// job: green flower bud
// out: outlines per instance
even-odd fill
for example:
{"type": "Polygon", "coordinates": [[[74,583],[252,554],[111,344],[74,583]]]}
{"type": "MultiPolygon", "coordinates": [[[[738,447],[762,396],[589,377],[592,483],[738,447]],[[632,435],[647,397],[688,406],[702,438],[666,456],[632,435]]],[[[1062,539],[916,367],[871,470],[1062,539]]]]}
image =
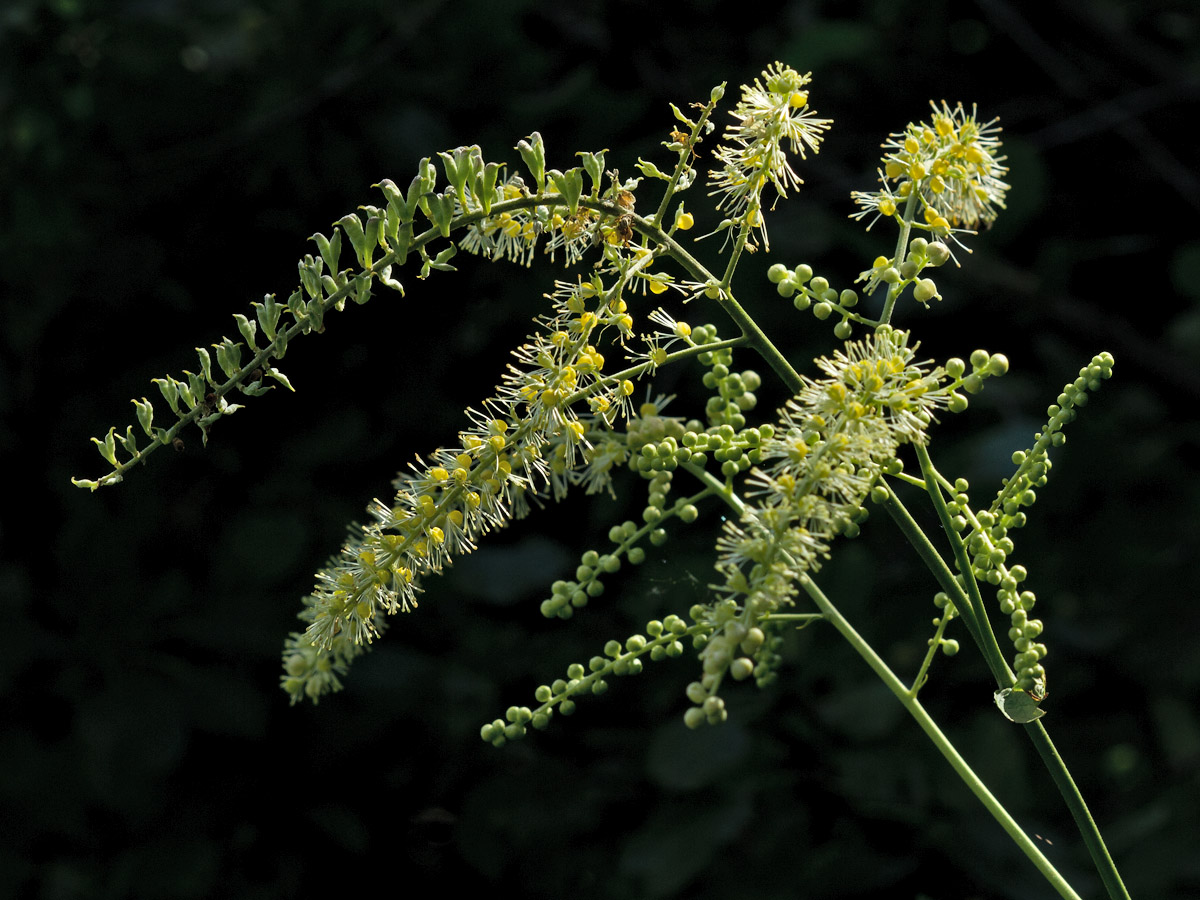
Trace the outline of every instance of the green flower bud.
{"type": "Polygon", "coordinates": [[[934,267],[940,267],[950,260],[951,256],[949,248],[943,243],[939,241],[928,244],[926,251],[929,264],[934,267]]]}
{"type": "Polygon", "coordinates": [[[927,303],[933,299],[942,299],[932,279],[925,278],[918,281],[914,287],[914,295],[915,299],[922,303],[927,303]]]}

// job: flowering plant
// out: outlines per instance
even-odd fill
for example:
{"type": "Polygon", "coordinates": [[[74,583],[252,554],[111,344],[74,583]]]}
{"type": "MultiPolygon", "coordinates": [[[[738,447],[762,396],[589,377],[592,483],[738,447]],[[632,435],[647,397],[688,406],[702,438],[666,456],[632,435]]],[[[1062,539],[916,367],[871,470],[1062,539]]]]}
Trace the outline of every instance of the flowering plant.
{"type": "Polygon", "coordinates": [[[1128,896],[1103,841],[1040,719],[1048,689],[1043,632],[1025,567],[1011,562],[1016,535],[1050,472],[1049,450],[1065,443],[1063,429],[1112,371],[1112,356],[1100,352],[1062,389],[1030,447],[1013,453],[1014,470],[985,506],[972,499],[968,482],[943,475],[930,459],[930,431],[941,416],[963,412],[987,380],[1007,372],[1007,358],[981,349],[938,363],[921,357],[917,338],[895,321],[906,295],[924,307],[941,296],[930,271],[956,259],[978,227],[994,221],[1009,189],[997,124],[945,101],[886,141],[876,190],[854,192],[855,218],[896,225],[897,242],[841,290],[807,264],[772,264],[765,273],[779,295],[832,328],[841,345],[805,375],[781,352],[739,300],[732,282],[744,256],[769,249],[767,221],[772,205],[802,185],[793,164],[819,149],[832,121],[817,117],[809,102],[809,76],[776,62],[743,91],[712,155],[707,181],[718,214],[724,270],[709,269],[682,240],[696,222],[679,197],[699,179],[700,145],[712,137],[723,84],[686,113],[672,105],[676,123],[664,145],[672,167],[639,158],[636,178],[606,168],[605,152],[580,152],[581,166],[547,169],[545,146],[537,132],[516,144],[523,171],[485,160],[477,146],[439,153],[444,183],[428,157],[406,188],[384,179],[379,202],[343,217],[299,263],[299,285],[283,303],[268,293],[249,316],[235,315],[239,336],[199,350],[199,371],[154,380],[175,421],[159,426],[150,400],[134,399],[138,424],[151,443],[141,446],[134,426],[93,439],[113,470],[95,480],[75,480],[91,490],[117,482],[158,447],[177,444],[181,430],[195,424],[206,442],[213,424],[241,408],[230,396],[256,396],[289,379],[275,366],[295,337],[325,328],[327,314],[367,302],[378,287],[405,292],[397,273],[413,265],[420,279],[451,270],[458,252],[530,265],[538,249],[576,269],[572,279],[558,281],[492,396],[470,410],[454,444],[419,458],[397,477],[391,499],[372,501],[364,524],[319,573],[299,615],[306,627],[285,640],[281,686],[294,703],[339,691],[353,661],[384,633],[391,615],[414,610],[431,577],[473,549],[490,532],[573,490],[615,493],[620,468],[639,474],[648,489],[640,520],[613,525],[607,547],[583,551],[573,577],[554,581],[540,610],[547,618],[571,619],[604,592],[606,580],[668,540],[670,529],[698,521],[702,506],[726,509],[715,545],[715,576],[706,601],[662,616],[535,689],[532,706],[514,705],[479,730],[483,740],[499,747],[574,711],[578,699],[605,692],[612,677],[636,674],[649,662],[697,653],[699,675],[687,688],[686,726],[717,725],[728,718],[724,695],[734,681],[767,684],[780,675],[782,642],[787,631],[823,621],[847,641],[888,687],[963,780],[1062,897],[1078,896],[975,774],[917,699],[938,657],[958,654],[961,627],[989,666],[999,713],[1027,730],[1071,810],[1111,897],[1128,896]],[[815,579],[838,540],[857,536],[871,505],[885,510],[934,576],[938,612],[923,662],[908,682],[900,679],[844,617],[815,579]],[[659,369],[695,361],[710,395],[701,414],[679,413],[649,387],[659,369]],[[754,351],[791,395],[775,416],[756,417],[759,371],[734,368],[735,352],[754,351]],[[920,528],[899,495],[906,484],[928,499],[942,526],[941,548],[920,528]],[[1004,658],[982,585],[993,588],[1012,654],[1004,658]],[[688,302],[695,318],[731,319],[734,334],[675,318],[688,302]],[[644,215],[637,206],[662,181],[657,207],[644,215]],[[654,309],[647,295],[680,301],[654,309]],[[919,474],[906,473],[904,458],[915,459],[919,474]]]}

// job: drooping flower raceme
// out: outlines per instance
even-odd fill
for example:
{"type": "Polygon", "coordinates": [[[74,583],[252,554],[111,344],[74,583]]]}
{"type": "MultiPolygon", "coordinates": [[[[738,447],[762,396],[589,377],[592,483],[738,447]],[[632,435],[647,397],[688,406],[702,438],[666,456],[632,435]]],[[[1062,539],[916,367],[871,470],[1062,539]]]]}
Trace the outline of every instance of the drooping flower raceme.
{"type": "Polygon", "coordinates": [[[305,632],[291,635],[285,647],[282,685],[295,701],[337,690],[349,663],[384,629],[384,616],[414,608],[422,577],[439,572],[455,558],[473,551],[480,537],[526,512],[530,498],[563,495],[570,484],[583,482],[593,491],[605,487],[611,462],[596,455],[587,435],[610,429],[615,419],[629,415],[633,382],[603,378],[604,358],[596,347],[605,331],[615,330],[621,338],[632,333],[632,323],[618,289],[606,291],[597,281],[559,284],[551,299],[555,313],[537,320],[541,330],[518,349],[496,395],[485,402],[482,410],[467,410],[472,426],[459,434],[459,445],[418,460],[394,482],[397,492],[391,505],[375,500],[368,509],[372,522],[362,527],[317,577],[315,589],[305,600],[301,618],[309,624],[305,632]],[[582,415],[574,406],[586,402],[582,415]]]}

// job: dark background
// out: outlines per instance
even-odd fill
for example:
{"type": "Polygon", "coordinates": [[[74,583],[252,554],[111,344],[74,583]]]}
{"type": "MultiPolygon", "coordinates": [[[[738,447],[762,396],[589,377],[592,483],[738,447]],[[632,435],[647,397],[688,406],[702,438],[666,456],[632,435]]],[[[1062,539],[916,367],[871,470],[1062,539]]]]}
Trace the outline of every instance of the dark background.
{"type": "MultiPolygon", "coordinates": [[[[550,166],[569,168],[575,151],[609,148],[608,163],[630,174],[638,156],[654,157],[673,122],[667,104],[703,100],[718,81],[735,88],[776,58],[814,75],[813,106],[837,121],[820,154],[801,168],[808,185],[771,218],[772,255],[744,261],[740,297],[799,364],[831,346],[830,328],[792,310],[760,275],[772,261],[809,262],[842,287],[895,237],[850,223],[849,191],[873,187],[880,141],[945,97],[1002,117],[1013,186],[1009,208],[960,269],[939,274],[942,304],[900,311],[933,357],[1005,351],[1013,369],[935,433],[933,452],[945,472],[972,478],[984,506],[1014,449],[1028,445],[1047,404],[1097,350],[1114,352],[1117,371],[1074,426],[1016,552],[1030,571],[1051,652],[1048,727],[1081,786],[1135,897],[1182,898],[1200,894],[1196,616],[1197,402],[1200,397],[1200,186],[1194,142],[1200,27],[1194,2],[1006,2],[694,3],[669,16],[645,3],[319,2],[16,0],[0,9],[0,444],[6,488],[0,547],[0,893],[34,897],[293,897],[487,886],[531,897],[1050,897],[1050,891],[857,658],[819,626],[794,636],[775,687],[729,689],[730,723],[691,734],[680,725],[695,659],[657,664],[524,742],[497,751],[478,740],[478,727],[604,645],[704,596],[716,524],[709,513],[570,624],[544,622],[536,610],[549,585],[638,505],[578,497],[498,535],[438,583],[321,706],[289,708],[277,686],[279,648],[315,570],[407,459],[454,439],[463,407],[483,399],[559,271],[463,261],[458,275],[441,275],[332,318],[324,335],[295,342],[283,364],[298,393],[274,392],[218,426],[206,450],[193,432],[182,455],[161,452],[120,486],[89,495],[68,482],[105,471],[87,438],[134,421],[130,396],[159,396],[149,379],[196,364],[191,348],[236,333],[229,316],[266,292],[290,293],[307,236],[376,196],[368,186],[386,176],[406,185],[421,155],[478,142],[487,158],[519,162],[512,145],[536,127],[545,136],[550,166]]],[[[1072,825],[1025,737],[995,713],[984,667],[967,651],[938,665],[922,697],[994,790],[1085,896],[1100,892],[1072,825]]],[[[912,673],[929,633],[931,582],[917,571],[879,513],[821,575],[824,588],[901,672],[912,673]]],[[[675,411],[696,413],[685,372],[675,411]]],[[[700,186],[684,198],[700,214],[706,203],[700,186]]],[[[782,398],[763,390],[764,418],[782,398]]]]}

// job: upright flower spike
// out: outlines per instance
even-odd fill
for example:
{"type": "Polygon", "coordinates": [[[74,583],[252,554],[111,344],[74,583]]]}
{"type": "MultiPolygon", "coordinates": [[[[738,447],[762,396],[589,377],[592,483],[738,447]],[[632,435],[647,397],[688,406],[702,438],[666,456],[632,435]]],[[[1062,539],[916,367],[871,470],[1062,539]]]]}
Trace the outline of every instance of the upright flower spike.
{"type": "Polygon", "coordinates": [[[745,222],[759,229],[766,246],[766,229],[762,214],[762,190],[770,182],[780,196],[786,198],[788,189],[795,189],[803,182],[793,169],[783,146],[785,141],[791,154],[804,158],[807,151],[818,152],[820,141],[833,120],[818,118],[808,103],[807,85],[811,79],[811,72],[803,75],[777,61],[765,70],[753,85],[744,85],[741,99],[731,113],[736,122],[725,129],[722,143],[713,154],[721,167],[710,171],[711,196],[719,197],[716,208],[725,211],[727,219],[723,227],[732,228],[745,222]]]}
{"type": "Polygon", "coordinates": [[[1001,164],[1007,158],[999,154],[1001,143],[996,118],[981,124],[975,105],[968,113],[960,102],[952,108],[945,100],[939,105],[930,101],[933,114],[928,122],[910,123],[902,132],[892,134],[884,144],[883,169],[880,174],[881,189],[874,192],[853,192],[852,197],[862,209],[854,217],[861,218],[872,213],[889,217],[896,215],[898,202],[915,194],[922,206],[922,217],[926,227],[940,237],[947,235],[953,227],[971,231],[990,226],[1004,202],[1009,185],[1002,180],[1008,169],[1001,164]]]}

